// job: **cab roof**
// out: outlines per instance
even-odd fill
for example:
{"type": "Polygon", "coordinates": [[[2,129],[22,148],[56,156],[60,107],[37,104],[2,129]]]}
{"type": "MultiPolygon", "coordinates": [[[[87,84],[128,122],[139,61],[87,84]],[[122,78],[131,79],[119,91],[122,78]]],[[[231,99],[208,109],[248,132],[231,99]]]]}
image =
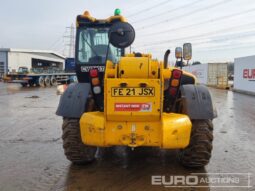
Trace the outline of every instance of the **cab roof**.
{"type": "Polygon", "coordinates": [[[110,25],[115,22],[119,21],[120,22],[127,22],[125,18],[121,15],[116,15],[108,17],[110,18],[104,19],[97,19],[91,16],[89,12],[87,11],[86,11],[82,14],[84,15],[78,15],[76,20],[76,24],[77,28],[79,27],[95,25],[110,25]]]}

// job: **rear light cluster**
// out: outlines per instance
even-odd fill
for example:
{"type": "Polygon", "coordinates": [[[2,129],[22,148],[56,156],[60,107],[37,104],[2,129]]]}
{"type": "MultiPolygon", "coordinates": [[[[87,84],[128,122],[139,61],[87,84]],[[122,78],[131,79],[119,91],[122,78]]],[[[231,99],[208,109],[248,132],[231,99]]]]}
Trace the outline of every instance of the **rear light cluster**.
{"type": "Polygon", "coordinates": [[[98,77],[98,69],[94,68],[95,69],[91,69],[90,72],[90,76],[91,78],[95,78],[98,77]]]}
{"type": "Polygon", "coordinates": [[[99,72],[97,68],[92,68],[94,69],[91,69],[89,73],[91,78],[91,80],[92,90],[94,94],[99,94],[101,93],[101,89],[99,77],[99,72]]]}
{"type": "Polygon", "coordinates": [[[175,69],[172,71],[172,75],[170,80],[169,89],[169,94],[174,97],[177,95],[179,89],[181,77],[182,77],[182,71],[177,69],[175,69]]]}

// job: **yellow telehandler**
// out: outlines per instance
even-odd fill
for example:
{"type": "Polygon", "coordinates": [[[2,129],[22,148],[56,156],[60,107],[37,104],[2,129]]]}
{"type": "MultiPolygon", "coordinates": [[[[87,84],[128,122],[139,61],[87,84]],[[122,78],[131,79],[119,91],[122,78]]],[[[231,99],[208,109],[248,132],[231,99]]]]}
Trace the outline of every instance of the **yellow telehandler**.
{"type": "MultiPolygon", "coordinates": [[[[182,165],[189,167],[202,167],[208,164],[211,156],[213,136],[213,126],[212,121],[216,116],[209,91],[205,86],[197,84],[197,80],[193,75],[182,70],[178,67],[168,67],[169,50],[166,51],[163,62],[153,59],[151,55],[139,53],[125,54],[125,49],[131,45],[135,38],[135,30],[120,13],[118,8],[114,15],[106,19],[96,19],[87,11],[77,17],[77,26],[75,60],[78,83],[71,84],[61,97],[56,114],[63,117],[63,145],[66,157],[75,164],[82,164],[94,160],[96,151],[100,147],[127,146],[132,148],[139,147],[158,147],[166,149],[179,149],[179,159],[182,165]]],[[[183,60],[191,60],[192,51],[190,43],[185,43],[183,48],[176,48],[176,57],[181,60],[176,65],[182,67],[183,60]]]]}

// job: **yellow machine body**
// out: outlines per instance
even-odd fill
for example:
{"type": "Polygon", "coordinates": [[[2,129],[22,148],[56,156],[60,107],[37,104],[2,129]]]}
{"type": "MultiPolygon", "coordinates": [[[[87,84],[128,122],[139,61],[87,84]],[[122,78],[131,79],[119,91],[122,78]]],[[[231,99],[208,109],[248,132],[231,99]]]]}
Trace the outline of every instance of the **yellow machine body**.
{"type": "Polygon", "coordinates": [[[192,124],[188,116],[183,114],[167,113],[163,112],[163,105],[165,81],[171,77],[171,72],[173,68],[164,68],[162,63],[152,59],[150,55],[142,55],[142,57],[136,57],[132,54],[121,58],[120,62],[116,65],[108,61],[106,66],[104,84],[104,112],[85,112],[82,116],[80,120],[81,137],[84,144],[105,147],[119,145],[123,145],[132,147],[143,146],[157,146],[163,148],[184,148],[189,144],[192,124]]]}
{"type": "Polygon", "coordinates": [[[123,145],[132,147],[143,146],[156,146],[164,148],[169,148],[173,149],[178,148],[185,148],[189,144],[191,127],[191,123],[189,119],[186,115],[170,113],[163,113],[160,120],[154,121],[112,121],[108,121],[105,117],[104,112],[90,112],[84,114],[80,120],[81,132],[81,136],[84,144],[104,147],[107,146],[123,145]]]}

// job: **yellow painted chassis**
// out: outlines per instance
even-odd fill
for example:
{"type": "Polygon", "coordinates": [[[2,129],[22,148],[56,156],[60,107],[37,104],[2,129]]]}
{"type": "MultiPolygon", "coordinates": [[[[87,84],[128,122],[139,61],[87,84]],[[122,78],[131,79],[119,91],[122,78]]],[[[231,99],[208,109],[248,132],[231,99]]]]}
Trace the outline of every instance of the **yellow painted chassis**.
{"type": "Polygon", "coordinates": [[[161,120],[158,121],[142,122],[141,121],[137,122],[109,121],[105,120],[104,113],[102,112],[87,112],[89,113],[84,113],[80,120],[81,136],[83,143],[87,145],[100,146],[102,147],[122,145],[133,147],[142,146],[157,146],[163,148],[175,149],[178,148],[184,148],[188,145],[190,140],[191,124],[190,119],[186,115],[170,113],[163,113],[161,120]]]}

